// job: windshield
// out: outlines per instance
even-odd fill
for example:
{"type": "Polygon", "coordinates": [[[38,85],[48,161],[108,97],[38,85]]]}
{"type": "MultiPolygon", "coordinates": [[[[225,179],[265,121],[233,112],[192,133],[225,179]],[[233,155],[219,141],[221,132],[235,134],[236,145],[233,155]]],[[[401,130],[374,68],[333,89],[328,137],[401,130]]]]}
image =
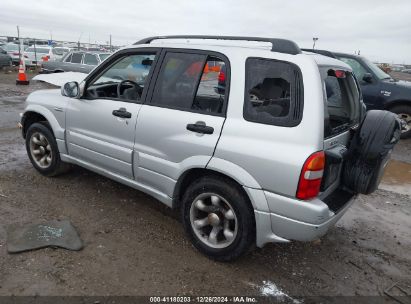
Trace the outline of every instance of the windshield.
{"type": "Polygon", "coordinates": [[[109,54],[104,54],[106,53],[102,54],[99,54],[100,60],[103,61],[108,57],[111,55],[109,54]]]}
{"type": "Polygon", "coordinates": [[[384,79],[390,79],[391,77],[391,76],[387,74],[376,65],[367,59],[366,58],[362,58],[365,64],[370,68],[377,78],[381,80],[384,79]]]}

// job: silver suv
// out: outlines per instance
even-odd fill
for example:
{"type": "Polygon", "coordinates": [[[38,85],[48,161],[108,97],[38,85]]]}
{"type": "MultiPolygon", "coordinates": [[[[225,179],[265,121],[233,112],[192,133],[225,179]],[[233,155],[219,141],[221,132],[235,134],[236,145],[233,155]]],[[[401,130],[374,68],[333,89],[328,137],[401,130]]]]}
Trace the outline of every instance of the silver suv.
{"type": "Polygon", "coordinates": [[[168,206],[180,209],[182,222],[189,238],[198,250],[215,260],[228,261],[241,256],[255,243],[259,248],[269,242],[309,241],[324,235],[348,209],[357,193],[369,194],[376,189],[392,147],[398,140],[400,127],[395,115],[384,111],[365,111],[358,85],[350,67],[343,62],[313,53],[304,53],[290,40],[246,37],[196,36],[149,37],[116,52],[92,71],[82,83],[68,82],[60,90],[45,90],[32,93],[27,99],[27,104],[21,123],[29,158],[35,168],[43,175],[54,176],[67,170],[70,164],[76,164],[149,194],[168,206]]]}

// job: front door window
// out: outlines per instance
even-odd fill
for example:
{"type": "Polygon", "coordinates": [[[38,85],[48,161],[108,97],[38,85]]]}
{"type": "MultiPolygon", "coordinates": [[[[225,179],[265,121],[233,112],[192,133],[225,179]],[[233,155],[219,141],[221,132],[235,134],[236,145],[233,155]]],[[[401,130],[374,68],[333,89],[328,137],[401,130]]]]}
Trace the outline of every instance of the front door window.
{"type": "Polygon", "coordinates": [[[103,74],[91,82],[87,89],[86,96],[88,99],[101,98],[119,99],[131,102],[139,102],[148,76],[151,70],[156,55],[152,53],[145,54],[135,54],[126,56],[121,58],[104,72],[103,74]]]}

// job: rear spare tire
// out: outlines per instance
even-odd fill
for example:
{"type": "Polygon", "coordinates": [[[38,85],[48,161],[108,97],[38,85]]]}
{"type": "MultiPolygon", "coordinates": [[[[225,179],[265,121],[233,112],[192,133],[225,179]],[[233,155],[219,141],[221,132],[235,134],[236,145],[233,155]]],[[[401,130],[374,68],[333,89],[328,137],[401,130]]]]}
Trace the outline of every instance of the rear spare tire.
{"type": "Polygon", "coordinates": [[[344,185],[357,193],[369,194],[377,189],[381,179],[390,154],[394,146],[399,140],[401,133],[401,129],[400,122],[396,115],[387,111],[372,110],[367,112],[365,117],[359,129],[355,133],[348,149],[347,158],[344,165],[343,172],[343,179],[344,185]]]}

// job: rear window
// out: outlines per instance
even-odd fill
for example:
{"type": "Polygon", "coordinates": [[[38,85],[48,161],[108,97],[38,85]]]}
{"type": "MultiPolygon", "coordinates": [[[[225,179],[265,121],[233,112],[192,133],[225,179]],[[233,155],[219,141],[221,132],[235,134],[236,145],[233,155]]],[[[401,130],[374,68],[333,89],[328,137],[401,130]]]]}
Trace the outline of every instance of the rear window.
{"type": "Polygon", "coordinates": [[[35,47],[37,48],[32,47],[28,47],[30,48],[26,49],[26,52],[33,52],[46,54],[49,53],[49,49],[47,48],[43,48],[35,47]]]}
{"type": "Polygon", "coordinates": [[[326,105],[325,110],[325,137],[327,138],[345,131],[359,123],[360,113],[360,96],[358,88],[354,78],[350,72],[328,68],[322,68],[321,73],[323,81],[326,105]]]}
{"type": "Polygon", "coordinates": [[[301,73],[297,66],[290,63],[267,59],[249,58],[246,63],[246,86],[244,108],[244,118],[249,121],[280,126],[291,127],[298,125],[302,119],[303,101],[303,89],[301,73]]]}
{"type": "Polygon", "coordinates": [[[15,44],[7,44],[4,46],[2,47],[7,51],[17,51],[19,50],[19,46],[15,44]]]}

